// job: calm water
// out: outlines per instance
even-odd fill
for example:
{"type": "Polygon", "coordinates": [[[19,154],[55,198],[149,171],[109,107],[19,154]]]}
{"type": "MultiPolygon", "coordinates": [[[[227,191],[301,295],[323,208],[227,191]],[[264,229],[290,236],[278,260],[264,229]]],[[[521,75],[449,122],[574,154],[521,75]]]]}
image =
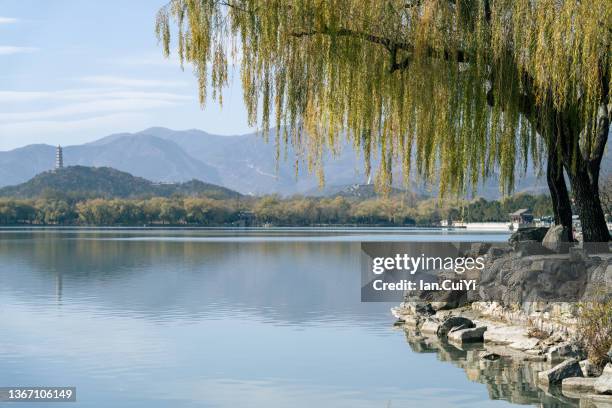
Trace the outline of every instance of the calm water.
{"type": "MultiPolygon", "coordinates": [[[[444,362],[440,351],[417,350],[402,331],[393,328],[388,304],[360,304],[359,242],[365,240],[505,240],[507,235],[475,235],[403,230],[348,230],[320,231],[279,229],[243,231],[75,230],[44,231],[0,230],[0,386],[76,385],[78,402],[51,406],[88,407],[319,407],[510,406],[510,402],[490,400],[490,387],[467,378],[465,369],[444,362]]],[[[452,360],[461,361],[461,354],[452,360]]]]}

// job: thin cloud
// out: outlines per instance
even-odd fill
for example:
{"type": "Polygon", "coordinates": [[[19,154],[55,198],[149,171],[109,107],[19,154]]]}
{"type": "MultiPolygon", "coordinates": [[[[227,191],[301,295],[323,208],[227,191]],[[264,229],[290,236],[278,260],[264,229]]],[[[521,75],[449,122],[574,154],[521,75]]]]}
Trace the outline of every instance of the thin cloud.
{"type": "Polygon", "coordinates": [[[123,99],[121,100],[106,100],[66,105],[50,109],[34,111],[9,113],[0,113],[0,122],[28,122],[52,119],[57,119],[69,117],[73,118],[77,116],[103,113],[116,112],[142,111],[176,105],[176,102],[145,99],[123,99]]]}
{"type": "Polygon", "coordinates": [[[25,137],[30,142],[45,143],[49,137],[57,137],[64,141],[73,137],[77,140],[84,141],[84,135],[100,135],[114,132],[118,129],[124,130],[136,127],[144,127],[150,124],[152,119],[158,117],[160,110],[166,110],[194,100],[194,96],[189,96],[177,93],[140,90],[125,90],[125,88],[77,88],[57,91],[20,91],[6,90],[0,91],[0,134],[10,135],[10,138],[0,138],[0,148],[14,148],[20,145],[25,137]]]}
{"type": "Polygon", "coordinates": [[[38,51],[40,49],[33,47],[32,47],[10,46],[3,45],[5,46],[0,46],[0,55],[9,55],[25,53],[30,53],[38,51]]]}
{"type": "Polygon", "coordinates": [[[19,21],[17,18],[5,17],[1,17],[0,15],[0,24],[13,24],[18,22],[19,21]]]}
{"type": "Polygon", "coordinates": [[[144,87],[167,87],[184,86],[188,83],[181,81],[162,80],[152,79],[140,79],[112,76],[99,75],[97,76],[89,76],[81,77],[79,81],[99,85],[123,87],[137,87],[135,88],[144,87]]]}
{"type": "Polygon", "coordinates": [[[23,122],[0,124],[0,134],[5,135],[0,140],[0,151],[23,146],[23,141],[26,137],[30,143],[49,143],[56,140],[62,140],[65,145],[69,139],[76,143],[82,143],[88,139],[86,135],[98,137],[114,132],[118,129],[125,131],[135,130],[146,126],[151,120],[151,115],[144,112],[129,112],[96,116],[83,119],[69,120],[58,120],[23,122]]]}
{"type": "Polygon", "coordinates": [[[45,101],[69,101],[73,102],[108,99],[143,99],[173,101],[192,101],[195,97],[182,94],[166,92],[142,91],[129,91],[101,88],[79,88],[70,90],[54,91],[0,91],[0,104],[4,103],[8,103],[12,104],[17,103],[45,101]]]}

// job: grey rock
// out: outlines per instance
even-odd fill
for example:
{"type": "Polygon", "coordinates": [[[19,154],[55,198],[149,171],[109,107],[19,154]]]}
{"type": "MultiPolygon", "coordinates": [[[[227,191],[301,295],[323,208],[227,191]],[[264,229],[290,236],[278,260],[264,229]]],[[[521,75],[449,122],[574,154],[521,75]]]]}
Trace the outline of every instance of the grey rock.
{"type": "Polygon", "coordinates": [[[467,291],[457,291],[445,291],[437,292],[435,296],[432,299],[431,306],[435,311],[442,310],[448,310],[458,308],[464,306],[467,302],[467,291]]]}
{"type": "MultiPolygon", "coordinates": [[[[418,291],[417,295],[420,302],[428,303],[434,311],[455,309],[463,306],[468,303],[467,295],[467,291],[463,290],[437,291],[439,290],[424,290],[418,291]]],[[[452,279],[457,278],[454,273],[447,276],[441,273],[437,280],[452,279]]]]}
{"type": "Polygon", "coordinates": [[[426,319],[421,326],[420,331],[424,333],[432,334],[436,334],[440,325],[440,322],[434,319],[426,319]]]}
{"type": "Polygon", "coordinates": [[[584,377],[599,377],[602,373],[602,368],[592,363],[587,359],[579,362],[584,377]]]}
{"type": "Polygon", "coordinates": [[[462,344],[472,342],[483,342],[483,335],[487,328],[486,326],[480,326],[480,327],[461,329],[452,329],[448,334],[448,340],[462,344]]]}
{"type": "Polygon", "coordinates": [[[583,377],[582,372],[579,364],[576,359],[569,359],[559,364],[548,370],[542,371],[538,373],[538,382],[545,385],[552,385],[561,383],[563,379],[571,377],[583,377]]]}
{"type": "Polygon", "coordinates": [[[404,315],[403,318],[397,320],[396,325],[401,326],[417,327],[420,322],[420,318],[418,316],[410,315],[404,315]]]}
{"type": "Polygon", "coordinates": [[[519,256],[523,257],[537,255],[544,255],[551,254],[555,253],[541,244],[541,243],[534,240],[530,240],[526,241],[518,241],[514,247],[519,256]]]}
{"type": "Polygon", "coordinates": [[[424,302],[419,300],[411,300],[404,301],[400,306],[391,309],[392,313],[397,317],[401,315],[429,316],[435,314],[435,311],[428,302],[424,302]]]}
{"type": "Polygon", "coordinates": [[[608,395],[612,394],[612,363],[608,363],[605,367],[601,376],[597,378],[594,384],[595,393],[608,395]]]}
{"type": "Polygon", "coordinates": [[[436,313],[436,312],[430,303],[420,303],[416,305],[415,306],[415,314],[423,316],[430,316],[436,313]]]}
{"type": "Polygon", "coordinates": [[[569,260],[573,262],[581,262],[585,261],[588,257],[588,253],[587,252],[584,248],[576,247],[571,247],[569,250],[569,256],[570,254],[569,260]]]}
{"type": "Polygon", "coordinates": [[[450,331],[454,328],[463,329],[474,328],[475,324],[471,320],[464,317],[458,316],[450,316],[440,324],[436,332],[437,336],[442,338],[447,336],[450,331]]]}
{"type": "Polygon", "coordinates": [[[535,241],[541,243],[543,239],[548,231],[548,228],[544,227],[529,227],[527,228],[521,228],[513,233],[509,239],[509,243],[513,244],[512,243],[524,241],[535,241]]]}
{"type": "MultiPolygon", "coordinates": [[[[580,302],[586,300],[591,292],[602,289],[602,284],[593,282],[596,278],[598,282],[606,282],[607,261],[603,259],[596,259],[592,257],[584,261],[575,262],[569,261],[567,255],[558,254],[521,256],[514,253],[494,260],[482,270],[477,290],[468,292],[468,300],[472,302],[481,301],[495,301],[504,304],[519,304],[523,305],[536,302],[580,302]],[[597,276],[593,275],[597,271],[597,276]],[[590,279],[591,274],[594,278],[590,279]]],[[[519,242],[518,245],[527,253],[539,252],[543,249],[550,252],[551,251],[534,242],[519,242]]],[[[612,268],[610,274],[612,282],[612,268]]],[[[612,290],[612,283],[608,287],[612,290]]]]}
{"type": "Polygon", "coordinates": [[[571,377],[562,380],[562,391],[572,391],[582,393],[590,393],[594,391],[594,384],[596,380],[595,378],[571,377]]]}
{"type": "Polygon", "coordinates": [[[568,237],[572,236],[571,235],[571,231],[567,228],[560,225],[554,225],[550,227],[542,241],[542,245],[547,248],[555,252],[560,253],[568,252],[570,243],[568,237]]]}
{"type": "Polygon", "coordinates": [[[435,314],[435,310],[433,310],[430,304],[425,302],[411,300],[401,303],[399,306],[391,308],[391,313],[397,318],[401,320],[407,320],[408,315],[409,316],[418,318],[422,316],[425,317],[435,314]]]}
{"type": "Polygon", "coordinates": [[[543,343],[548,346],[549,346],[562,342],[564,339],[564,335],[559,332],[554,332],[546,339],[545,339],[543,343]]]}
{"type": "Polygon", "coordinates": [[[496,327],[494,326],[489,328],[483,335],[485,342],[488,342],[496,344],[502,344],[514,349],[523,351],[535,348],[540,340],[533,338],[527,337],[527,331],[524,327],[516,326],[500,326],[496,327]]]}
{"type": "Polygon", "coordinates": [[[496,259],[501,257],[505,255],[507,252],[505,249],[497,247],[492,247],[488,250],[487,255],[492,259],[496,259]]]}
{"type": "Polygon", "coordinates": [[[547,360],[553,363],[558,362],[564,360],[568,358],[575,358],[580,357],[580,353],[577,347],[573,343],[566,342],[550,347],[547,353],[547,360]]]}
{"type": "Polygon", "coordinates": [[[484,255],[489,251],[493,244],[489,243],[472,243],[471,246],[469,254],[475,257],[484,255]]]}

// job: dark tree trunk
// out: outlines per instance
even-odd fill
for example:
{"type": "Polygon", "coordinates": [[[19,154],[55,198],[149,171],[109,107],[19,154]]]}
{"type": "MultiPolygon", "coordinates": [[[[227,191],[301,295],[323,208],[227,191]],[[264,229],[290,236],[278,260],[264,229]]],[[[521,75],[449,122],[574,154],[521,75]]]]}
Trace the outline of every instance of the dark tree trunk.
{"type": "Polygon", "coordinates": [[[565,145],[563,157],[564,165],[570,179],[572,193],[581,222],[584,242],[610,242],[610,237],[601,203],[599,192],[599,177],[600,167],[608,137],[610,121],[610,111],[608,105],[602,104],[598,113],[594,141],[588,140],[584,131],[576,144],[572,138],[566,137],[562,139],[565,145]]]}
{"type": "Polygon", "coordinates": [[[581,222],[584,242],[609,242],[610,236],[605,219],[600,200],[597,181],[592,182],[587,171],[583,169],[576,169],[570,176],[572,189],[574,198],[581,222]]]}
{"type": "MultiPolygon", "coordinates": [[[[612,114],[612,101],[609,95],[609,73],[601,71],[601,82],[603,87],[594,129],[581,122],[578,106],[573,106],[561,111],[551,105],[542,105],[538,103],[533,78],[526,73],[523,79],[524,93],[519,101],[519,111],[528,118],[545,141],[550,155],[547,170],[547,180],[553,202],[556,223],[571,227],[571,209],[562,170],[558,164],[562,163],[569,178],[573,196],[581,222],[584,242],[609,242],[610,238],[599,194],[599,171],[607,142],[612,114]],[[590,136],[593,129],[595,134],[594,141],[590,136]]],[[[491,88],[487,93],[487,102],[493,107],[495,102],[491,88]]],[[[608,248],[607,244],[601,248],[608,248]]]]}
{"type": "Polygon", "coordinates": [[[547,181],[551,197],[554,215],[554,221],[556,225],[561,225],[566,228],[567,234],[566,238],[569,242],[573,241],[572,230],[572,213],[571,204],[564,176],[562,163],[558,159],[558,155],[550,148],[547,163],[547,181]]]}

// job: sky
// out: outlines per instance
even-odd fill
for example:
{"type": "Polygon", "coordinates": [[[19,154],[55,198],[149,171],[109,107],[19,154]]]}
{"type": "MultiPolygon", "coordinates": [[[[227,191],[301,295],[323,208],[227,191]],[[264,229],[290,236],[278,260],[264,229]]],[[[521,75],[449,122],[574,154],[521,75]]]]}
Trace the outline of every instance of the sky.
{"type": "Polygon", "coordinates": [[[182,71],[176,58],[164,59],[154,33],[155,13],[168,0],[0,0],[0,152],[35,143],[70,145],[88,142],[113,133],[133,132],[157,125],[179,130],[197,128],[212,133],[226,135],[249,133],[255,129],[248,127],[238,70],[232,74],[235,78],[224,94],[223,109],[210,100],[203,111],[198,101],[196,80],[189,65],[182,71]]]}

